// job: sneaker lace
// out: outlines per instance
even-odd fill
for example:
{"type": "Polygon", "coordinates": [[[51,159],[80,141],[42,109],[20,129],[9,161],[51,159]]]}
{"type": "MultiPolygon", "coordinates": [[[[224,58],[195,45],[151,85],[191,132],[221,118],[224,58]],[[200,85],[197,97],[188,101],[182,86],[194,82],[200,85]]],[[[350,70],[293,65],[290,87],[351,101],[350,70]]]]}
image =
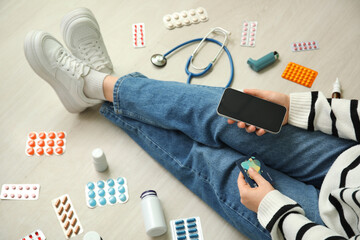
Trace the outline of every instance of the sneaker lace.
{"type": "Polygon", "coordinates": [[[86,61],[96,69],[94,70],[101,70],[101,69],[106,67],[105,65],[109,63],[106,56],[102,49],[98,40],[88,40],[79,44],[79,48],[80,52],[86,61]]]}
{"type": "Polygon", "coordinates": [[[65,50],[64,49],[60,49],[57,54],[56,56],[56,60],[60,67],[66,70],[67,71],[71,72],[72,76],[74,76],[78,79],[79,77],[83,75],[86,64],[85,64],[80,60],[76,58],[69,53],[65,50]]]}

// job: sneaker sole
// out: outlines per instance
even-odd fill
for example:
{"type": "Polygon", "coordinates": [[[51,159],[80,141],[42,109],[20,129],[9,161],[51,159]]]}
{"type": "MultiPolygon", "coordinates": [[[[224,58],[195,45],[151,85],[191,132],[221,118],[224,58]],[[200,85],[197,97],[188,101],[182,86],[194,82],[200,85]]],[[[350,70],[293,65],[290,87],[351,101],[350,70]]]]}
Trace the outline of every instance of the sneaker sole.
{"type": "MultiPolygon", "coordinates": [[[[24,44],[24,48],[25,56],[28,62],[31,67],[36,73],[40,77],[50,84],[50,85],[55,91],[61,101],[67,110],[72,113],[78,113],[84,111],[86,107],[78,105],[75,100],[66,88],[51,77],[52,74],[47,71],[44,67],[37,55],[36,49],[37,47],[36,43],[38,40],[36,39],[42,39],[46,36],[52,36],[45,32],[35,31],[27,33],[24,44]]],[[[58,40],[52,38],[56,41],[58,40]]]]}

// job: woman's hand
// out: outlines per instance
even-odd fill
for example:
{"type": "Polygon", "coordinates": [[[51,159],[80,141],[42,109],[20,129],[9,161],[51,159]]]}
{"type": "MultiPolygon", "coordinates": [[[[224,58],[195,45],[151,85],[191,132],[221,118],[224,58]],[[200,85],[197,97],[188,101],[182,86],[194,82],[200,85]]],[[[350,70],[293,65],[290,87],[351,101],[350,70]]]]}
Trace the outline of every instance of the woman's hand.
{"type": "MultiPolygon", "coordinates": [[[[255,89],[246,89],[245,88],[244,93],[272,102],[279,104],[285,107],[286,107],[287,111],[282,125],[283,125],[287,124],[288,120],[289,113],[290,99],[289,95],[288,95],[281,93],[270,91],[261,90],[255,89]]],[[[239,121],[236,125],[240,128],[245,128],[245,130],[249,133],[255,132],[258,136],[262,136],[267,132],[263,129],[258,129],[254,126],[252,125],[248,125],[243,122],[239,121]]],[[[235,123],[235,121],[228,119],[228,123],[231,124],[235,123]]]]}
{"type": "Polygon", "coordinates": [[[274,190],[273,186],[256,171],[252,168],[249,168],[248,172],[251,177],[257,183],[258,187],[252,188],[250,186],[245,180],[244,176],[243,175],[241,171],[240,173],[237,182],[240,195],[241,199],[241,203],[249,209],[257,213],[258,211],[259,206],[261,202],[266,195],[268,193],[274,190]]]}

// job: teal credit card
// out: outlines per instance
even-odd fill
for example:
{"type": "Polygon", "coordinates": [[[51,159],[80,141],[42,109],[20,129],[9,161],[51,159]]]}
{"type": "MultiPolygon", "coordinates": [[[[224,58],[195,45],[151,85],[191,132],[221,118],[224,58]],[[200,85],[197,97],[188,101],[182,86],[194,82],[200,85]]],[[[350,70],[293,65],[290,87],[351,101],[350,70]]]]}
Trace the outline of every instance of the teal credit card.
{"type": "Polygon", "coordinates": [[[260,174],[268,181],[273,184],[273,180],[271,176],[268,171],[267,167],[258,157],[256,153],[252,154],[244,157],[236,161],[236,163],[238,167],[244,176],[245,177],[245,181],[253,188],[258,186],[254,180],[249,176],[248,172],[249,168],[252,168],[260,174]]]}

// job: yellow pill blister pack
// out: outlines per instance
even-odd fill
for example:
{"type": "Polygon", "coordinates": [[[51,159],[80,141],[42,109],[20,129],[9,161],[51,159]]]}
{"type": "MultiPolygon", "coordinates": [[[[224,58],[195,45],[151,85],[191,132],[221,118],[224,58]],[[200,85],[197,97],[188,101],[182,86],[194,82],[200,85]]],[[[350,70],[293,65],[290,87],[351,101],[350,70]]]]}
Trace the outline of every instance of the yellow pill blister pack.
{"type": "Polygon", "coordinates": [[[291,62],[290,62],[282,74],[282,78],[286,79],[304,86],[310,88],[318,74],[318,72],[295,63],[291,62]]]}

